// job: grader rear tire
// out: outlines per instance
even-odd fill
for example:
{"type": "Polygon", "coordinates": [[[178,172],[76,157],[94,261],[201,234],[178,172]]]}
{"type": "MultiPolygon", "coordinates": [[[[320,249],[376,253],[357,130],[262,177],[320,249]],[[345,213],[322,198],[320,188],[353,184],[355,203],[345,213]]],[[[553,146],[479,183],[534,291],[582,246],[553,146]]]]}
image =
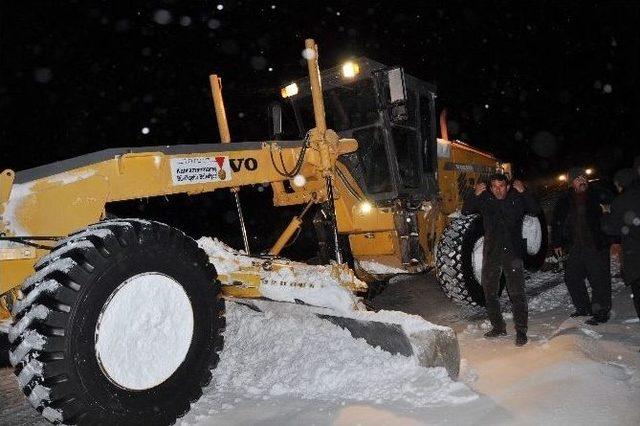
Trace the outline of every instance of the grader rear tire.
{"type": "Polygon", "coordinates": [[[67,238],[36,264],[36,273],[24,282],[22,288],[24,296],[13,308],[15,320],[9,334],[11,345],[10,357],[20,386],[31,404],[51,422],[74,424],[171,424],[190,409],[190,404],[198,399],[211,379],[211,372],[217,365],[223,342],[224,304],[219,295],[220,288],[215,269],[195,241],[180,231],[160,223],[133,219],[120,219],[101,222],[67,238]]]}
{"type": "Polygon", "coordinates": [[[484,293],[473,267],[473,253],[477,242],[483,237],[484,231],[480,215],[470,215],[454,217],[444,231],[438,243],[436,253],[436,276],[445,294],[450,298],[459,303],[475,306],[484,306],[485,302],[484,293]]]}
{"type": "MultiPolygon", "coordinates": [[[[481,285],[482,255],[484,229],[481,216],[475,215],[454,217],[444,231],[438,243],[436,253],[436,272],[437,278],[443,290],[447,296],[457,302],[474,306],[485,306],[484,292],[481,285]]],[[[523,237],[526,241],[526,252],[523,259],[526,269],[533,271],[537,270],[542,266],[546,253],[548,237],[544,214],[536,216],[525,216],[523,226],[523,237]]],[[[502,275],[500,286],[500,295],[505,287],[505,279],[502,275]]]]}

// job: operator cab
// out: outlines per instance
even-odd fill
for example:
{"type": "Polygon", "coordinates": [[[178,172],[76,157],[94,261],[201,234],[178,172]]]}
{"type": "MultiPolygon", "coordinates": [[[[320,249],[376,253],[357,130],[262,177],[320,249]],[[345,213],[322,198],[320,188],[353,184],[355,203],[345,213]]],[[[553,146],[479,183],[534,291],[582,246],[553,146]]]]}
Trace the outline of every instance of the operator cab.
{"type": "MultiPolygon", "coordinates": [[[[437,193],[435,174],[437,169],[435,111],[435,86],[405,74],[400,67],[389,67],[366,58],[360,58],[321,72],[327,127],[337,132],[340,137],[357,139],[359,149],[353,153],[342,155],[339,159],[349,170],[369,198],[381,205],[399,198],[409,202],[429,199],[437,193]]],[[[304,78],[282,89],[282,94],[289,102],[293,109],[298,130],[301,139],[315,124],[309,79],[304,78]]]]}

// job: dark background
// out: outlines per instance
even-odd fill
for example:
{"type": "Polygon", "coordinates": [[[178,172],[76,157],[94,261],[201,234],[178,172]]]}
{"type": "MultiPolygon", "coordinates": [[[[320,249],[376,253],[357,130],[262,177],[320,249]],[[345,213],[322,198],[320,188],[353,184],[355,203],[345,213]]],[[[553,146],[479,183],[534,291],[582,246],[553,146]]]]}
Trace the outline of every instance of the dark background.
{"type": "MultiPolygon", "coordinates": [[[[280,85],[307,74],[301,54],[305,37],[314,37],[319,44],[321,67],[326,68],[361,54],[389,65],[402,65],[408,73],[437,84],[439,107],[448,106],[450,135],[516,163],[518,175],[527,179],[550,178],[574,165],[595,167],[601,177],[608,177],[620,167],[630,166],[634,155],[639,155],[640,113],[640,2],[607,1],[429,1],[418,7],[395,1],[159,1],[0,1],[0,168],[23,169],[109,147],[156,145],[219,141],[210,94],[208,74],[221,74],[233,141],[267,139],[266,104],[277,97],[280,85]]],[[[229,202],[221,194],[208,199],[209,207],[229,202]]]]}

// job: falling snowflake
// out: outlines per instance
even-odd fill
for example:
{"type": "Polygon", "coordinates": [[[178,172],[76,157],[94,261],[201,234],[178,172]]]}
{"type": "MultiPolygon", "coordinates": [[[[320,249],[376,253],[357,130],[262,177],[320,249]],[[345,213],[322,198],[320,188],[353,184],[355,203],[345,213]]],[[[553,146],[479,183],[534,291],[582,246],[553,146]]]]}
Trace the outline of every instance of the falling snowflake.
{"type": "Polygon", "coordinates": [[[171,21],[172,17],[171,13],[168,10],[164,9],[159,9],[154,12],[153,19],[157,24],[164,25],[168,24],[171,21]]]}
{"type": "Polygon", "coordinates": [[[47,83],[51,80],[52,76],[52,71],[48,68],[39,68],[34,71],[34,79],[39,83],[47,83]]]}
{"type": "Polygon", "coordinates": [[[307,60],[313,59],[315,57],[315,53],[313,49],[307,48],[302,51],[302,57],[307,60]]]}

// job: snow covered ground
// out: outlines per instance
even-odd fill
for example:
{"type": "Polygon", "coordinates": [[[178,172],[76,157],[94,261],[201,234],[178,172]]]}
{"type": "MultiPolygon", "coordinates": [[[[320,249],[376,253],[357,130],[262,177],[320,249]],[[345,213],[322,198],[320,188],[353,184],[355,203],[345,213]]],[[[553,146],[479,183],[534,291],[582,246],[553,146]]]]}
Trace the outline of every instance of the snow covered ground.
{"type": "MultiPolygon", "coordinates": [[[[178,425],[299,425],[424,425],[428,424],[475,425],[640,425],[640,326],[632,306],[629,289],[616,278],[614,283],[612,319],[598,326],[586,326],[584,318],[571,319],[572,306],[560,273],[540,272],[526,277],[530,306],[530,343],[522,348],[515,348],[507,297],[503,298],[510,335],[496,340],[486,340],[481,336],[488,327],[483,309],[457,306],[445,298],[431,275],[403,276],[393,279],[389,286],[374,302],[380,308],[420,315],[431,322],[451,326],[456,330],[461,347],[462,367],[459,382],[450,381],[443,369],[425,369],[417,366],[409,359],[372,348],[360,340],[353,340],[347,332],[314,316],[302,316],[297,305],[281,305],[261,313],[242,305],[228,304],[226,344],[212,383],[187,415],[179,421],[178,425]]],[[[33,419],[19,424],[42,424],[37,414],[25,402],[20,410],[11,401],[20,397],[17,387],[0,395],[0,424],[9,424],[20,416],[33,419]],[[9,412],[1,406],[3,402],[9,404],[9,412]]],[[[9,369],[0,369],[0,379],[11,374],[9,369]]]]}
{"type": "MultiPolygon", "coordinates": [[[[420,314],[431,321],[452,326],[457,330],[463,358],[460,381],[452,382],[443,370],[419,368],[409,359],[372,348],[360,340],[352,340],[347,332],[315,317],[297,315],[295,305],[264,314],[236,304],[229,304],[225,348],[213,381],[203,397],[181,421],[181,425],[246,424],[387,425],[452,424],[579,424],[640,425],[640,354],[640,326],[633,322],[635,314],[629,299],[629,290],[618,280],[614,280],[614,308],[611,321],[596,327],[585,325],[583,319],[567,319],[572,307],[560,273],[540,272],[526,277],[530,298],[530,343],[522,349],[514,346],[513,335],[490,342],[481,336],[488,326],[482,309],[455,306],[443,297],[432,276],[404,277],[394,280],[375,302],[386,309],[404,308],[407,312],[420,314]]],[[[511,319],[505,294],[505,318],[511,319]]]]}

